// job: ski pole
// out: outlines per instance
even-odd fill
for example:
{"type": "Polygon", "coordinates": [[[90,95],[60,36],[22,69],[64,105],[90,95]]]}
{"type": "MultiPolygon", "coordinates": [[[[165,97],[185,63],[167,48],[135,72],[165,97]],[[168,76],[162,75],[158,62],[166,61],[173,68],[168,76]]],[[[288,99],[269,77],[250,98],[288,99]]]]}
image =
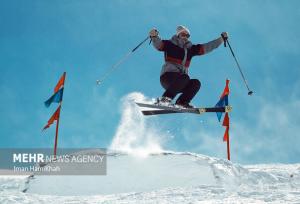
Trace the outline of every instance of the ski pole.
{"type": "Polygon", "coordinates": [[[232,54],[234,58],[238,68],[245,84],[248,90],[248,95],[252,95],[253,93],[253,91],[251,91],[248,85],[247,80],[246,80],[241,68],[237,60],[230,44],[227,37],[225,37],[222,33],[221,35],[224,41],[224,47],[225,45],[225,48],[227,43],[229,47],[232,54]]]}
{"type": "Polygon", "coordinates": [[[125,55],[117,62],[111,67],[108,69],[107,70],[103,76],[103,77],[97,80],[96,81],[97,85],[100,85],[114,70],[128,58],[129,58],[130,55],[135,51],[145,42],[149,39],[149,36],[146,38],[141,42],[134,48],[129,52],[125,55]]]}

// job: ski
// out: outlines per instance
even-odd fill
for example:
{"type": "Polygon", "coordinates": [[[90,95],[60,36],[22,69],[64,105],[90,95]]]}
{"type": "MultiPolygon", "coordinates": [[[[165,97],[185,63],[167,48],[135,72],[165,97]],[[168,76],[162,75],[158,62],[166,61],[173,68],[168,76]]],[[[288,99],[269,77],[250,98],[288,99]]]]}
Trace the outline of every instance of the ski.
{"type": "Polygon", "coordinates": [[[146,116],[155,115],[166,114],[177,113],[181,113],[183,112],[179,112],[168,110],[163,110],[159,109],[161,110],[146,110],[142,111],[142,114],[146,116]]]}
{"type": "Polygon", "coordinates": [[[206,112],[230,112],[232,108],[231,106],[217,107],[198,108],[186,108],[175,106],[165,106],[157,104],[152,104],[140,103],[136,102],[136,104],[140,107],[150,108],[159,109],[157,110],[145,110],[141,112],[145,115],[168,114],[171,113],[187,113],[202,114],[206,112]]]}

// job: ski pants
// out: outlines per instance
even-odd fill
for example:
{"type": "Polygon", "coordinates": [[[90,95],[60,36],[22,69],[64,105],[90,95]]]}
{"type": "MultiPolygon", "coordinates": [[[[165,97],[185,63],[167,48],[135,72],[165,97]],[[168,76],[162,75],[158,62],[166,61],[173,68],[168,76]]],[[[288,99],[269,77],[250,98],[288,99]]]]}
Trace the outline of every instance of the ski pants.
{"type": "Polygon", "coordinates": [[[182,93],[177,100],[176,103],[181,104],[186,104],[190,103],[190,102],[200,89],[201,85],[200,81],[196,79],[190,79],[190,77],[186,74],[181,73],[177,72],[167,72],[160,76],[160,82],[163,87],[165,90],[164,94],[163,92],[163,97],[168,97],[172,99],[174,99],[178,93],[182,93]]]}

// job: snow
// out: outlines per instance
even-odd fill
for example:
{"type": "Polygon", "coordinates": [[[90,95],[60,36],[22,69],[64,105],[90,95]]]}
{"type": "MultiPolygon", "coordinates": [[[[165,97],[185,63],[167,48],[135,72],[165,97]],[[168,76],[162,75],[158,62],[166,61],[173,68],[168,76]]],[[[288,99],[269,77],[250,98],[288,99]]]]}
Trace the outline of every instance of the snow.
{"type": "Polygon", "coordinates": [[[101,176],[42,176],[38,175],[28,176],[0,176],[0,204],[13,203],[19,204],[26,203],[81,203],[107,203],[196,203],[300,203],[300,164],[264,164],[243,166],[226,160],[188,152],[180,152],[166,151],[162,146],[163,138],[168,136],[164,131],[148,123],[132,103],[133,98],[141,101],[150,100],[138,93],[133,93],[123,98],[122,116],[115,135],[107,154],[107,175],[101,176]]]}
{"type": "Polygon", "coordinates": [[[145,158],[138,157],[127,155],[112,155],[107,158],[108,165],[107,174],[106,176],[70,176],[66,177],[62,176],[56,176],[55,179],[50,179],[54,176],[41,176],[31,182],[28,192],[42,194],[63,195],[87,195],[108,194],[112,194],[134,192],[141,192],[154,190],[164,188],[176,187],[195,186],[200,184],[207,185],[216,185],[216,180],[207,161],[187,154],[177,154],[166,154],[152,155],[145,158]],[[88,186],[76,185],[79,183],[88,183],[88,186]],[[57,187],[57,185],[63,187],[63,189],[57,187]]]}
{"type": "Polygon", "coordinates": [[[300,203],[300,164],[280,164],[241,166],[222,159],[214,158],[196,154],[184,152],[164,152],[164,153],[148,155],[147,157],[137,157],[133,155],[110,153],[107,159],[109,165],[107,176],[35,176],[29,179],[25,176],[0,176],[0,203],[114,203],[300,203]],[[27,187],[26,193],[21,192],[27,187]]]}

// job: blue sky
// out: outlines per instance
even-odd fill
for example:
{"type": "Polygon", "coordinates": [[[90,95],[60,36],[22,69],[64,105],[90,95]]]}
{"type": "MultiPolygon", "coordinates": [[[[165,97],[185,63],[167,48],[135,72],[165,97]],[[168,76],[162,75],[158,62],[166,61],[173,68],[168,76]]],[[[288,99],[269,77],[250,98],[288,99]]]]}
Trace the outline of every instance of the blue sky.
{"type": "MultiPolygon", "coordinates": [[[[300,2],[296,0],[234,1],[177,1],[171,0],[140,1],[136,0],[120,1],[34,1],[0,1],[0,62],[1,122],[0,127],[1,147],[53,147],[54,126],[41,134],[41,129],[55,110],[56,105],[46,109],[42,103],[50,96],[57,81],[63,72],[67,72],[60,128],[59,147],[108,147],[116,133],[122,114],[121,98],[133,92],[140,92],[149,97],[161,96],[162,90],[159,83],[159,75],[163,60],[163,54],[155,50],[146,43],[141,47],[125,62],[100,86],[96,86],[95,81],[104,74],[106,70],[147,36],[149,30],[154,26],[158,29],[162,38],[168,39],[174,34],[177,25],[182,24],[190,29],[192,43],[205,43],[218,37],[223,30],[229,32],[231,44],[244,71],[254,95],[250,97],[228,48],[221,47],[207,55],[193,59],[190,69],[190,75],[202,81],[202,88],[193,101],[194,105],[207,106],[214,105],[223,89],[226,77],[231,80],[231,104],[234,108],[231,114],[231,142],[232,160],[243,164],[262,163],[291,163],[300,162],[300,136],[300,117],[298,111],[300,107],[300,77],[299,41],[300,29],[297,25],[300,18],[300,2]]],[[[224,129],[217,123],[214,115],[207,114],[202,117],[191,115],[178,115],[148,118],[149,123],[154,123],[159,130],[173,135],[163,143],[163,148],[177,151],[188,151],[226,158],[226,145],[222,141],[224,129]]]]}

